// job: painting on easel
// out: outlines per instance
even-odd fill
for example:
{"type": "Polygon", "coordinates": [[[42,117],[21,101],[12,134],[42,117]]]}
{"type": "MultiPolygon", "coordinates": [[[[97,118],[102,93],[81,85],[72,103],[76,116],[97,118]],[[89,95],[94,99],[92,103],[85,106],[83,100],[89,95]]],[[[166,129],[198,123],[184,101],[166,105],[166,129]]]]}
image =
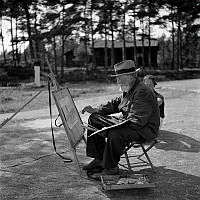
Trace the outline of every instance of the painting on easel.
{"type": "Polygon", "coordinates": [[[70,93],[68,88],[62,88],[52,92],[55,102],[57,107],[64,126],[68,138],[71,145],[71,147],[75,148],[83,138],[85,130],[85,129],[83,126],[83,124],[77,109],[73,100],[70,93]]]}

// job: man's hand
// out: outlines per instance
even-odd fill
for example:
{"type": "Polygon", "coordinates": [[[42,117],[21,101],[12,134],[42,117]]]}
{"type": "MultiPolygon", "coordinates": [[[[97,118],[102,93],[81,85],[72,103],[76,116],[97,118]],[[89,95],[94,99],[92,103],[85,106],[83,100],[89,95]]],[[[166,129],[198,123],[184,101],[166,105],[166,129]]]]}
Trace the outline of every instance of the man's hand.
{"type": "Polygon", "coordinates": [[[158,97],[157,99],[158,103],[158,107],[159,106],[163,103],[163,100],[162,99],[158,97]]]}
{"type": "Polygon", "coordinates": [[[86,112],[91,113],[89,114],[96,113],[98,112],[98,109],[94,108],[91,107],[91,106],[87,106],[83,108],[82,113],[83,114],[86,112]]]}

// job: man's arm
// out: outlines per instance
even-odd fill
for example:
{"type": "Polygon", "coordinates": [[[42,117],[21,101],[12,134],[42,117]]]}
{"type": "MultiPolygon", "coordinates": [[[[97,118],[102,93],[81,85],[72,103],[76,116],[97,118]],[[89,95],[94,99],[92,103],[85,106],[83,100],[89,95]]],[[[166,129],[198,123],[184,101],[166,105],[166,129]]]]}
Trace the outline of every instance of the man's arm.
{"type": "Polygon", "coordinates": [[[104,115],[109,115],[114,113],[118,113],[119,112],[118,105],[120,104],[121,100],[121,99],[122,98],[118,97],[114,99],[113,99],[105,104],[103,106],[103,104],[99,106],[98,110],[98,114],[102,115],[106,116],[104,115]]]}
{"type": "Polygon", "coordinates": [[[83,111],[82,109],[82,115],[85,112],[92,113],[90,114],[95,113],[103,116],[119,112],[118,105],[120,104],[121,100],[121,99],[122,98],[118,97],[114,99],[113,99],[105,104],[100,105],[98,108],[92,108],[92,106],[88,106],[84,107],[83,111]]]}

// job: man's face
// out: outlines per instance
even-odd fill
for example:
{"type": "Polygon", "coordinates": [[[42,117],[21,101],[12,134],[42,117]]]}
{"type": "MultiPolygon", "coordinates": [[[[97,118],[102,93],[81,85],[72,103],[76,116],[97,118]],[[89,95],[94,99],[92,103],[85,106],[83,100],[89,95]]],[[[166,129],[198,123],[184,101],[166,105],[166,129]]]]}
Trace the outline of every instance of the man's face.
{"type": "Polygon", "coordinates": [[[155,87],[153,82],[152,79],[148,79],[148,78],[144,80],[144,84],[151,88],[151,89],[155,89],[153,88],[155,87]]]}
{"type": "Polygon", "coordinates": [[[129,75],[121,75],[117,77],[117,84],[119,85],[121,93],[122,92],[128,92],[128,91],[130,87],[131,82],[135,79],[134,78],[132,75],[128,74],[129,75]]]}

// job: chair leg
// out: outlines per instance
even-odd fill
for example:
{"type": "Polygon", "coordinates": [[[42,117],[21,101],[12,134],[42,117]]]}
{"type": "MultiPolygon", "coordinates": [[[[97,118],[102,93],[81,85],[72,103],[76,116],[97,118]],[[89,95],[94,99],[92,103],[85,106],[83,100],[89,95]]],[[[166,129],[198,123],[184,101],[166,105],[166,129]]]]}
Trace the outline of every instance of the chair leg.
{"type": "MultiPolygon", "coordinates": [[[[145,152],[147,152],[156,144],[155,140],[149,147],[145,149],[145,152]]],[[[140,158],[145,154],[143,152],[142,154],[137,157],[140,158]]]]}
{"type": "Polygon", "coordinates": [[[127,162],[128,168],[131,172],[132,171],[131,166],[127,152],[123,153],[125,154],[125,158],[127,162]]]}
{"type": "Polygon", "coordinates": [[[143,152],[145,155],[149,163],[149,164],[153,170],[154,167],[147,153],[147,152],[142,144],[141,145],[143,152]]]}

